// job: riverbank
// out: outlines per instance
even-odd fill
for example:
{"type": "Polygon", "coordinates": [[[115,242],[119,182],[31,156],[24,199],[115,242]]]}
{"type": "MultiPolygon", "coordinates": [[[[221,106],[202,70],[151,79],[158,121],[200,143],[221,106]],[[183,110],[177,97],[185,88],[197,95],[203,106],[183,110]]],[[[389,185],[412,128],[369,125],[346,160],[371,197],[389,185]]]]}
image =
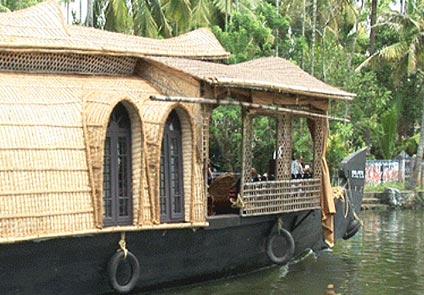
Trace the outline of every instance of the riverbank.
{"type": "Polygon", "coordinates": [[[374,191],[364,192],[363,202],[361,208],[363,210],[376,210],[399,209],[419,209],[424,207],[424,191],[422,190],[415,191],[411,190],[402,190],[391,188],[387,188],[383,191],[374,191]]]}

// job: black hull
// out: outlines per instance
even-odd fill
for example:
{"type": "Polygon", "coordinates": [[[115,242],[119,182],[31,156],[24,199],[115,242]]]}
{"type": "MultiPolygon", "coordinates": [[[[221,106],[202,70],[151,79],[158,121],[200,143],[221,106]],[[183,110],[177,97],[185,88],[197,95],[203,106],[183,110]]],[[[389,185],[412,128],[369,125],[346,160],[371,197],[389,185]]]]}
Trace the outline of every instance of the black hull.
{"type": "MultiPolygon", "coordinates": [[[[268,238],[274,234],[278,220],[276,215],[257,217],[241,217],[237,214],[217,215],[209,219],[209,227],[197,229],[184,229],[150,230],[126,233],[126,244],[128,249],[138,260],[140,267],[140,274],[136,280],[135,292],[166,286],[196,282],[246,272],[273,264],[267,242],[268,238]]],[[[110,277],[108,273],[108,263],[116,253],[121,234],[117,232],[77,237],[58,238],[38,241],[32,241],[0,245],[0,294],[11,295],[41,294],[46,295],[80,295],[113,293],[110,277]]],[[[360,228],[360,224],[355,214],[359,210],[362,198],[364,179],[365,148],[345,160],[339,171],[341,185],[348,191],[343,199],[335,199],[336,211],[334,222],[335,239],[352,237],[360,228]]],[[[294,256],[301,254],[307,249],[318,250],[327,247],[323,239],[321,219],[321,210],[313,210],[285,214],[281,215],[283,228],[290,233],[294,244],[294,256]]]]}
{"type": "MultiPolygon", "coordinates": [[[[266,253],[265,242],[277,220],[275,216],[242,218],[235,215],[211,218],[210,227],[194,231],[190,229],[157,230],[126,233],[127,248],[139,259],[141,271],[136,290],[141,291],[154,288],[221,277],[231,274],[246,272],[272,264],[266,253]]],[[[107,264],[118,248],[119,233],[68,238],[59,238],[35,242],[25,242],[0,246],[0,289],[3,294],[56,294],[104,294],[112,291],[107,271],[107,264]]],[[[321,214],[319,210],[286,214],[283,217],[283,226],[292,233],[295,243],[295,256],[307,249],[322,245],[321,214]]]]}

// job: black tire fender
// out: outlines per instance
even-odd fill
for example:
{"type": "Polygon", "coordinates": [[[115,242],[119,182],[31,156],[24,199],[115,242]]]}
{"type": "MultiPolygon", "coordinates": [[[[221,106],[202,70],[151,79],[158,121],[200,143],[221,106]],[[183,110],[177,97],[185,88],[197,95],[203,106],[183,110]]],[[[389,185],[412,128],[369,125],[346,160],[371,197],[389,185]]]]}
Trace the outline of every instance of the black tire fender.
{"type": "Polygon", "coordinates": [[[361,228],[361,224],[357,219],[353,219],[350,223],[348,227],[348,228],[343,236],[344,241],[345,240],[349,239],[355,235],[359,230],[361,228]]]}
{"type": "Polygon", "coordinates": [[[283,228],[279,229],[277,224],[272,230],[268,237],[266,241],[266,251],[268,256],[271,261],[277,264],[286,264],[293,256],[295,249],[295,245],[294,240],[292,236],[289,231],[283,228]],[[279,255],[274,251],[275,247],[282,247],[286,248],[283,255],[279,255]],[[285,240],[285,243],[282,243],[275,245],[279,240],[279,236],[285,240]]]}
{"type": "Polygon", "coordinates": [[[108,271],[110,282],[114,290],[121,294],[129,293],[133,290],[136,285],[140,275],[140,265],[138,260],[136,256],[132,253],[128,251],[126,257],[124,251],[119,250],[113,255],[109,261],[108,267],[108,271]],[[118,268],[121,263],[126,260],[130,264],[131,270],[131,275],[128,281],[123,284],[119,282],[117,277],[118,273],[118,268]]]}

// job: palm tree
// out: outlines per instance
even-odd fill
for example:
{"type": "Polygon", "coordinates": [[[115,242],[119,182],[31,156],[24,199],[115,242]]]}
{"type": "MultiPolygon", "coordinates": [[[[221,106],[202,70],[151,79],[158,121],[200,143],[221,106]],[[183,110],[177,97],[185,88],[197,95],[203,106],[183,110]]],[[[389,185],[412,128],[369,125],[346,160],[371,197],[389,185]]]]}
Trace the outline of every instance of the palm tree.
{"type": "MultiPolygon", "coordinates": [[[[399,40],[396,42],[377,51],[365,60],[357,69],[358,70],[370,65],[375,65],[381,62],[390,62],[393,67],[393,77],[395,82],[408,77],[414,76],[419,79],[414,79],[417,83],[416,88],[418,93],[421,97],[424,107],[424,93],[421,86],[424,82],[424,20],[419,9],[415,9],[407,14],[403,14],[399,12],[394,12],[389,15],[387,25],[399,33],[399,40]]],[[[424,108],[422,112],[420,138],[417,150],[415,165],[407,187],[413,189],[416,187],[424,151],[424,108]]]]}

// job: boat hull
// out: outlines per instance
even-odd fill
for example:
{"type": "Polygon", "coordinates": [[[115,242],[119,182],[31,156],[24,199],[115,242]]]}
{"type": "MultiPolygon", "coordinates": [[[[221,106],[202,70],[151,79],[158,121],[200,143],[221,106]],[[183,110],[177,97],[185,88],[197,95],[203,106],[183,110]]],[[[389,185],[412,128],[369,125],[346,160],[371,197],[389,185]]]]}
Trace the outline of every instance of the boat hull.
{"type": "MultiPolygon", "coordinates": [[[[156,230],[126,233],[126,242],[128,250],[136,256],[140,264],[140,274],[135,289],[139,291],[160,287],[201,281],[249,271],[272,264],[266,252],[266,241],[277,220],[277,216],[253,217],[240,217],[236,215],[225,215],[210,218],[210,227],[195,230],[189,229],[156,230]]],[[[32,241],[0,246],[0,288],[4,294],[104,294],[112,291],[107,270],[108,262],[117,250],[120,233],[87,236],[60,238],[34,242],[32,241]]],[[[320,210],[314,210],[283,215],[283,227],[292,233],[295,243],[295,256],[307,249],[322,244],[321,215],[320,210]]]]}

